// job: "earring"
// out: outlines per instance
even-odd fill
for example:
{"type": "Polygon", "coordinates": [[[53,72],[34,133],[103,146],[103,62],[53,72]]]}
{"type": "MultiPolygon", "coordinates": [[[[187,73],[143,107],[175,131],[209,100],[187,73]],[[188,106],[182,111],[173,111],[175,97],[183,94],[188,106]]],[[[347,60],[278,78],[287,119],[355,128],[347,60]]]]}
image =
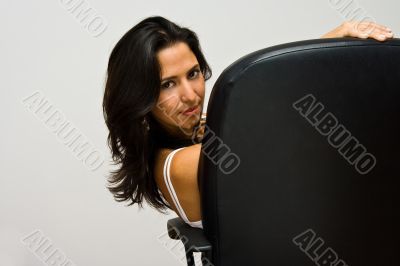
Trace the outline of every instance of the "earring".
{"type": "Polygon", "coordinates": [[[149,123],[147,121],[145,117],[144,118],[142,122],[143,125],[145,125],[147,131],[151,130],[150,129],[149,123]]]}

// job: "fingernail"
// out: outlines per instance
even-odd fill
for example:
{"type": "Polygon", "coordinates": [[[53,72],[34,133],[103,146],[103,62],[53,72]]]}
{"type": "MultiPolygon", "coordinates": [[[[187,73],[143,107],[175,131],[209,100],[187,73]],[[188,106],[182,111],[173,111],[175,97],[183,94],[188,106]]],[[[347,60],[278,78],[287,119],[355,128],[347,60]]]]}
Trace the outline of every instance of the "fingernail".
{"type": "Polygon", "coordinates": [[[390,32],[392,31],[390,28],[386,27],[386,30],[390,32]]]}
{"type": "Polygon", "coordinates": [[[387,37],[384,35],[379,35],[380,40],[381,39],[385,39],[387,37]]]}

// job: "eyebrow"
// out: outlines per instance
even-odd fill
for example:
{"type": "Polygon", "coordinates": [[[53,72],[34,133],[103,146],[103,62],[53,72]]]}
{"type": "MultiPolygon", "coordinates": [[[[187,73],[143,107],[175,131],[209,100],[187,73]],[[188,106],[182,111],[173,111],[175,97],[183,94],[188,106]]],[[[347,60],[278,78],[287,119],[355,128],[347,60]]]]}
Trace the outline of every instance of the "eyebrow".
{"type": "MultiPolygon", "coordinates": [[[[173,79],[177,78],[177,76],[172,76],[164,78],[160,81],[162,82],[166,80],[173,79]]],[[[199,64],[194,65],[189,71],[186,72],[189,73],[195,69],[199,67],[199,64]]]]}

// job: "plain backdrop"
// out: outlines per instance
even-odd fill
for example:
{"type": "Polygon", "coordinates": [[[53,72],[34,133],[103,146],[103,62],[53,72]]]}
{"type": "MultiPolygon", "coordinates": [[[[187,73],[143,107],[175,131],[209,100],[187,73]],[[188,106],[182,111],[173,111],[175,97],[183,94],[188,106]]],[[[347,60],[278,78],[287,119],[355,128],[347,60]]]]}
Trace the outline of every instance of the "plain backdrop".
{"type": "MultiPolygon", "coordinates": [[[[115,202],[106,187],[106,178],[112,169],[110,152],[106,144],[107,129],[104,123],[101,106],[104,89],[106,67],[111,50],[122,35],[146,16],[161,15],[183,26],[189,27],[198,34],[204,53],[213,71],[213,78],[206,83],[205,111],[214,82],[226,67],[239,58],[258,49],[289,42],[317,38],[341,24],[351,13],[372,18],[377,22],[391,27],[396,37],[400,30],[399,2],[395,0],[378,1],[368,0],[310,0],[306,1],[284,0],[236,1],[157,1],[55,0],[31,1],[1,0],[0,11],[1,124],[0,229],[0,266],[21,266],[52,265],[45,259],[52,254],[62,254],[66,266],[78,265],[82,266],[183,265],[183,252],[165,237],[167,220],[178,216],[171,212],[166,216],[146,206],[142,211],[137,207],[115,202]],[[66,145],[62,138],[54,132],[55,126],[34,106],[45,100],[51,104],[49,111],[56,112],[80,134],[85,137],[90,148],[103,163],[94,168],[66,145]],[[89,11],[80,14],[72,6],[80,4],[89,11]],[[92,23],[88,29],[85,23],[85,14],[92,23]]],[[[53,265],[64,265],[60,262],[53,265]]]]}

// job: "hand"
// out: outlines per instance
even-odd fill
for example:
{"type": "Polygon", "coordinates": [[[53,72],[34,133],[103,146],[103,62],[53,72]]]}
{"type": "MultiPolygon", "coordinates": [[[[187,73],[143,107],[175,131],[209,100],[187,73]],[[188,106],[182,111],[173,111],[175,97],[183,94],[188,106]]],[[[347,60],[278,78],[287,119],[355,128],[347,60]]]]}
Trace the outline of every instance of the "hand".
{"type": "Polygon", "coordinates": [[[355,37],[364,39],[371,38],[375,39],[379,41],[384,41],[390,39],[394,37],[394,35],[390,28],[373,22],[364,21],[344,21],[341,25],[329,32],[320,37],[323,38],[332,38],[351,37],[355,37]]]}
{"type": "Polygon", "coordinates": [[[195,129],[195,135],[198,141],[201,141],[203,139],[204,135],[206,121],[205,119],[201,119],[199,124],[195,129]]]}

